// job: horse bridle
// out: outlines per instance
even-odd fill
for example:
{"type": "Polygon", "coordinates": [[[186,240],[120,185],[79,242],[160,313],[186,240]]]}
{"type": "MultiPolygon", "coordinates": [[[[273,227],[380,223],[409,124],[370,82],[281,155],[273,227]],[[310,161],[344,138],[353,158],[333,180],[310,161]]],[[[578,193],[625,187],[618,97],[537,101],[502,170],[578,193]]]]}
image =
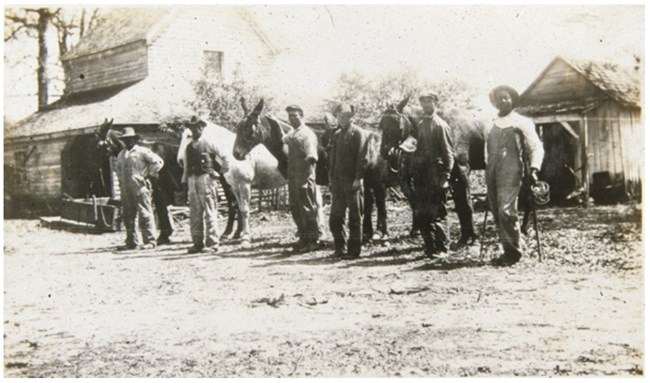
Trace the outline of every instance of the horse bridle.
{"type": "Polygon", "coordinates": [[[406,138],[405,133],[405,129],[402,129],[402,119],[407,123],[409,119],[402,113],[396,110],[390,111],[398,116],[401,136],[397,143],[389,150],[388,154],[389,158],[392,156],[396,156],[396,164],[397,168],[393,168],[390,160],[386,161],[388,165],[389,170],[393,173],[397,174],[399,172],[399,168],[403,152],[400,145],[406,138]]]}

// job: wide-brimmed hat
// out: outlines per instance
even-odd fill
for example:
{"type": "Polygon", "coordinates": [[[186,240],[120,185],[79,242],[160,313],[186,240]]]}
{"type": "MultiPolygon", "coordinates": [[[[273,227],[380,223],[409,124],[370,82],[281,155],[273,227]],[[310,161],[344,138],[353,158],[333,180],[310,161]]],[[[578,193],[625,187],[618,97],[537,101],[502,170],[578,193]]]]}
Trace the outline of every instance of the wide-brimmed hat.
{"type": "Polygon", "coordinates": [[[303,110],[297,105],[294,104],[287,106],[285,109],[288,114],[291,111],[296,111],[300,112],[301,115],[305,115],[304,114],[303,110]]]}
{"type": "Polygon", "coordinates": [[[346,113],[353,114],[355,113],[355,109],[353,105],[350,104],[340,103],[335,106],[335,107],[333,111],[334,114],[346,113]]]}
{"type": "Polygon", "coordinates": [[[139,138],[139,135],[137,135],[132,127],[125,127],[122,134],[120,137],[121,139],[132,138],[139,138]]]}
{"type": "Polygon", "coordinates": [[[509,86],[505,85],[495,87],[490,93],[489,96],[491,104],[495,107],[497,107],[496,102],[496,96],[498,92],[503,91],[507,92],[510,96],[512,100],[513,107],[516,107],[518,105],[520,97],[518,92],[513,88],[509,86]]]}
{"type": "Polygon", "coordinates": [[[424,99],[428,98],[432,99],[434,103],[437,103],[438,101],[438,97],[434,92],[430,91],[425,91],[419,95],[418,99],[420,102],[424,99]]]}
{"type": "Polygon", "coordinates": [[[398,146],[405,152],[411,153],[415,151],[417,147],[417,139],[410,135],[398,146]]]}
{"type": "Polygon", "coordinates": [[[190,118],[190,119],[186,124],[189,128],[198,127],[206,127],[207,125],[207,123],[196,115],[195,115],[190,118]]]}

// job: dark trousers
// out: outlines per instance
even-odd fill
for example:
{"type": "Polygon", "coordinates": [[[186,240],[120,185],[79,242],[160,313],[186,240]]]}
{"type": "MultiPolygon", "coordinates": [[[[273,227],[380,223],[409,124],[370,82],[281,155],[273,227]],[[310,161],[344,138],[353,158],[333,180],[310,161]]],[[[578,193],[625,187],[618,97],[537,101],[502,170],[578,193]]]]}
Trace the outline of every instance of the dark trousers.
{"type": "Polygon", "coordinates": [[[377,207],[377,231],[383,235],[387,235],[386,208],[386,187],[382,179],[379,174],[372,173],[364,177],[364,201],[363,234],[364,237],[370,239],[373,235],[372,214],[375,203],[377,207]]]}
{"type": "Polygon", "coordinates": [[[359,256],[361,251],[361,223],[363,207],[362,190],[353,191],[351,185],[340,185],[335,182],[332,186],[332,201],[329,224],[334,239],[335,251],[344,252],[347,245],[348,255],[353,256],[359,256]],[[345,215],[347,209],[348,216],[349,242],[344,229],[345,215]]]}
{"type": "Polygon", "coordinates": [[[455,162],[450,175],[450,184],[452,191],[452,198],[454,202],[455,209],[459,219],[461,235],[460,236],[461,240],[466,240],[472,237],[476,237],[473,220],[473,211],[469,181],[469,164],[462,165],[457,162],[455,162]]]}
{"type": "Polygon", "coordinates": [[[419,229],[424,241],[426,254],[430,255],[440,251],[446,251],[448,242],[446,217],[447,215],[445,204],[446,199],[445,192],[440,189],[432,187],[433,183],[423,179],[416,179],[414,183],[415,189],[415,209],[414,213],[416,225],[419,229]]]}

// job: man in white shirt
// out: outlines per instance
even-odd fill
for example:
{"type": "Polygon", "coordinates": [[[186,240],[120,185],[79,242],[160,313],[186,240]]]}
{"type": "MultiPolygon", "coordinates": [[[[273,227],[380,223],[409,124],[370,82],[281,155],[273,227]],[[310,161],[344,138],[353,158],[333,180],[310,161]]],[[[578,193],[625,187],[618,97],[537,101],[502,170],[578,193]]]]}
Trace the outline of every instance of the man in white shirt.
{"type": "Polygon", "coordinates": [[[486,169],[486,180],[490,209],[493,215],[499,231],[499,235],[504,253],[492,261],[493,266],[510,266],[518,262],[522,255],[521,236],[517,206],[519,193],[524,177],[529,177],[532,183],[537,181],[539,171],[541,167],[544,155],[543,145],[536,133],[533,121],[513,111],[519,100],[519,95],[513,88],[506,86],[499,86],[490,92],[490,101],[499,111],[491,126],[487,128],[485,135],[487,168],[486,169]]]}

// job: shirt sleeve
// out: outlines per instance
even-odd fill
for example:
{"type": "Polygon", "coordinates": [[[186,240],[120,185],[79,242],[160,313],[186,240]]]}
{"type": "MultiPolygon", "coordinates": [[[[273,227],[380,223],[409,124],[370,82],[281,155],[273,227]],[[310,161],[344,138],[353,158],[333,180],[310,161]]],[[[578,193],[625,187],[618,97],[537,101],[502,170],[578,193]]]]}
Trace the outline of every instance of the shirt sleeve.
{"type": "MultiPolygon", "coordinates": [[[[183,160],[182,162],[183,166],[183,172],[181,180],[181,183],[186,183],[188,182],[189,172],[189,166],[187,158],[187,151],[191,143],[189,143],[183,147],[180,147],[184,150],[182,150],[183,160]]],[[[180,154],[179,157],[180,159],[180,154]]]]}
{"type": "Polygon", "coordinates": [[[329,150],[329,168],[328,170],[330,183],[334,178],[334,171],[336,159],[335,153],[336,149],[337,132],[334,132],[331,136],[329,143],[328,152],[329,150]]]}
{"type": "Polygon", "coordinates": [[[357,154],[356,162],[356,166],[355,179],[362,179],[368,162],[368,148],[369,136],[362,131],[358,127],[353,134],[353,152],[357,154]]]}
{"type": "Polygon", "coordinates": [[[490,124],[486,124],[483,130],[484,148],[484,160],[487,167],[489,154],[488,147],[488,139],[490,131],[494,125],[493,122],[488,123],[490,124]]]}
{"type": "Polygon", "coordinates": [[[143,174],[143,177],[147,177],[153,174],[157,174],[160,171],[164,164],[163,159],[149,149],[144,148],[143,152],[143,156],[147,165],[145,169],[145,174],[143,174]]]}
{"type": "Polygon", "coordinates": [[[312,162],[314,163],[318,161],[318,140],[314,132],[309,131],[310,134],[307,135],[303,141],[303,150],[305,154],[305,158],[308,162],[312,162]]]}
{"type": "Polygon", "coordinates": [[[445,179],[449,179],[450,173],[454,163],[455,149],[454,151],[453,140],[451,134],[449,125],[443,122],[440,126],[439,133],[439,138],[441,153],[443,164],[443,174],[445,179]]]}
{"type": "Polygon", "coordinates": [[[542,142],[536,132],[534,122],[530,119],[523,117],[521,119],[520,128],[524,141],[525,148],[528,155],[528,162],[531,168],[541,169],[544,156],[544,150],[542,142]]]}

